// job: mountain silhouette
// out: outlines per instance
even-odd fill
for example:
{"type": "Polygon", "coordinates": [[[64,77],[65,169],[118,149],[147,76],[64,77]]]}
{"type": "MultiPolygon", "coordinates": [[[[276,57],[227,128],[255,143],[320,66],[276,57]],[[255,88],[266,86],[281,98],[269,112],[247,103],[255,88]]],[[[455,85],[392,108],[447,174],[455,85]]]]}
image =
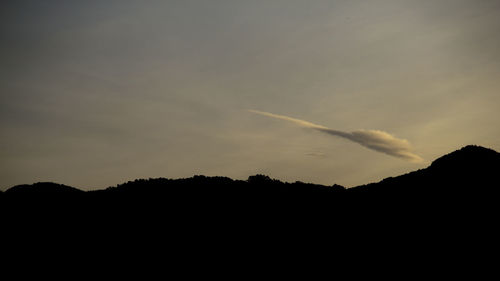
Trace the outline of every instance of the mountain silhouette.
{"type": "Polygon", "coordinates": [[[434,195],[454,195],[466,193],[472,194],[472,193],[495,192],[499,186],[498,175],[500,171],[500,154],[494,150],[474,145],[469,145],[461,149],[436,159],[429,167],[400,176],[387,178],[380,182],[360,186],[350,189],[351,191],[377,193],[395,192],[396,193],[428,193],[434,195]]]}
{"type": "Polygon", "coordinates": [[[435,210],[473,208],[482,209],[495,206],[494,201],[498,199],[500,163],[500,154],[493,150],[478,146],[470,145],[434,160],[429,167],[395,177],[387,178],[379,182],[348,188],[339,185],[327,186],[300,182],[288,183],[273,179],[265,175],[253,175],[246,180],[235,180],[225,177],[214,177],[198,176],[182,179],[139,179],[101,190],[83,191],[69,186],[53,183],[39,183],[15,186],[0,194],[0,198],[4,206],[11,204],[18,209],[26,208],[51,209],[59,210],[61,206],[75,210],[89,211],[116,209],[124,212],[143,211],[149,214],[171,212],[183,210],[184,214],[207,214],[223,216],[234,214],[249,216],[284,210],[292,213],[309,212],[324,213],[341,212],[365,212],[374,210],[388,212],[395,209],[405,212],[417,213],[422,212],[431,213],[435,210]]]}
{"type": "Polygon", "coordinates": [[[468,146],[437,159],[427,168],[377,182],[347,189],[338,185],[328,186],[299,182],[287,183],[262,175],[251,176],[246,180],[235,180],[225,177],[196,176],[183,179],[139,179],[101,190],[83,191],[69,186],[53,183],[39,183],[15,186],[0,194],[0,210],[4,232],[16,240],[3,239],[5,245],[32,247],[47,245],[45,252],[52,251],[55,246],[77,253],[89,251],[94,255],[103,249],[108,249],[120,256],[124,253],[139,252],[141,258],[145,256],[144,249],[152,249],[175,260],[188,260],[201,253],[204,264],[209,265],[214,259],[214,253],[226,253],[232,263],[241,263],[242,258],[255,260],[268,259],[274,264],[274,257],[266,254],[271,250],[283,257],[315,257],[318,253],[343,260],[350,256],[351,261],[358,259],[361,253],[371,255],[368,261],[387,261],[379,258],[391,251],[398,262],[405,263],[400,257],[435,259],[435,264],[440,264],[442,255],[433,256],[437,249],[453,260],[463,260],[464,253],[473,253],[469,257],[481,256],[477,249],[490,249],[498,239],[497,225],[500,154],[490,149],[477,146],[468,146]],[[22,240],[16,244],[8,241],[22,240]],[[74,247],[79,245],[80,249],[75,252],[74,247]]]}
{"type": "Polygon", "coordinates": [[[61,184],[54,183],[48,182],[39,182],[31,185],[26,184],[14,186],[6,191],[6,194],[21,194],[24,196],[46,196],[62,194],[67,194],[65,195],[74,194],[80,194],[85,192],[76,188],[61,184]]]}

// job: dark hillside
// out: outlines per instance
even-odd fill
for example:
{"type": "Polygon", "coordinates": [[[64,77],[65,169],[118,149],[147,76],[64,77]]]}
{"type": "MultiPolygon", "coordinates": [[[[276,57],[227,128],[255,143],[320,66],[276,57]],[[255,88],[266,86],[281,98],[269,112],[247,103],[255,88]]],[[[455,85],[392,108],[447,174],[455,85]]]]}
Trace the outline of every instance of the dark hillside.
{"type": "Polygon", "coordinates": [[[423,193],[428,195],[449,196],[467,193],[467,194],[490,192],[495,192],[499,185],[498,176],[500,173],[500,154],[493,150],[471,145],[451,153],[437,159],[427,168],[396,177],[386,178],[380,182],[360,186],[350,189],[351,191],[376,193],[379,192],[410,193],[414,194],[423,193]]]}
{"type": "Polygon", "coordinates": [[[48,196],[52,195],[53,196],[59,194],[67,194],[65,195],[74,194],[81,194],[84,192],[76,188],[60,184],[48,182],[40,182],[30,185],[26,184],[15,186],[7,190],[5,193],[11,196],[28,196],[32,195],[41,196],[48,196]]]}
{"type": "Polygon", "coordinates": [[[112,247],[117,253],[130,252],[129,245],[135,245],[136,249],[158,249],[158,253],[168,254],[174,259],[194,253],[206,253],[206,260],[213,261],[213,253],[227,252],[229,258],[253,253],[260,258],[266,258],[268,249],[277,249],[280,253],[321,252],[344,259],[338,252],[347,253],[358,259],[358,253],[374,250],[371,258],[379,259],[390,249],[395,250],[395,258],[403,255],[426,258],[437,249],[450,256],[465,257],[454,253],[474,252],[478,249],[490,249],[498,239],[497,223],[499,210],[498,181],[500,157],[497,152],[476,146],[469,146],[437,159],[427,168],[375,183],[348,189],[337,185],[325,186],[299,182],[285,183],[263,175],[254,175],[244,181],[221,177],[196,176],[183,179],[139,179],[102,190],[84,192],[74,188],[52,183],[39,183],[14,187],[0,194],[0,211],[5,232],[25,241],[33,241],[29,245],[47,245],[51,251],[54,245],[71,251],[75,245],[87,245],[84,241],[91,241],[93,252],[112,247]]]}
{"type": "Polygon", "coordinates": [[[500,166],[500,154],[490,149],[471,145],[446,155],[434,161],[429,167],[400,176],[388,178],[379,182],[347,189],[339,185],[327,186],[299,182],[287,183],[261,175],[251,176],[245,181],[221,177],[196,176],[183,179],[139,179],[102,190],[85,192],[68,186],[52,183],[40,183],[16,186],[0,195],[4,206],[11,204],[18,209],[23,207],[32,208],[41,205],[41,210],[51,207],[59,210],[59,205],[83,212],[90,211],[110,210],[125,212],[145,212],[149,215],[166,212],[172,214],[179,212],[184,214],[232,216],[262,214],[269,212],[309,213],[364,213],[368,215],[380,211],[397,214],[396,209],[400,212],[430,213],[434,210],[451,209],[476,209],[493,208],[498,197],[500,166]]]}

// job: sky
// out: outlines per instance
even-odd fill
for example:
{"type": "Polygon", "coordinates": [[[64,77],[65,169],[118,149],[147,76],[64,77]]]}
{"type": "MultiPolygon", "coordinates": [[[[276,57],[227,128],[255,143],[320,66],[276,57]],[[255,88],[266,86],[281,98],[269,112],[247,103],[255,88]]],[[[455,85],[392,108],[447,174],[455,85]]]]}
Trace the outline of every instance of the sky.
{"type": "Polygon", "coordinates": [[[469,144],[481,145],[500,151],[500,0],[300,0],[255,0],[75,1],[49,0],[45,1],[7,0],[0,4],[0,188],[4,190],[14,185],[44,181],[51,181],[86,189],[100,189],[138,178],[182,178],[200,174],[245,179],[250,175],[263,174],[288,182],[300,181],[331,185],[335,183],[348,187],[376,181],[425,167],[438,157],[469,144]]]}

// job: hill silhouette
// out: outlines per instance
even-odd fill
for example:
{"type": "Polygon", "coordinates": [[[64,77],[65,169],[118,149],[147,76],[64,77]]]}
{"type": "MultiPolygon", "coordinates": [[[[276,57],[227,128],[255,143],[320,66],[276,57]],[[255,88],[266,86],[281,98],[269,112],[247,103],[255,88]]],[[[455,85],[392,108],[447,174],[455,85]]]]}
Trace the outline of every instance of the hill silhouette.
{"type": "Polygon", "coordinates": [[[348,188],[339,185],[327,186],[301,182],[287,183],[262,175],[251,176],[246,180],[235,180],[225,177],[214,177],[198,176],[182,179],[140,179],[104,189],[86,192],[69,186],[53,183],[39,183],[15,186],[0,194],[0,199],[4,206],[11,204],[19,210],[23,208],[53,209],[58,210],[62,207],[83,211],[110,210],[115,209],[124,212],[143,211],[149,214],[181,211],[185,214],[216,214],[224,217],[233,214],[249,216],[285,210],[292,213],[310,212],[317,213],[383,211],[388,213],[397,208],[400,211],[415,213],[431,213],[438,210],[463,207],[481,209],[497,205],[492,202],[498,199],[500,163],[500,154],[493,150],[478,146],[470,145],[461,149],[436,159],[429,167],[400,176],[387,178],[379,182],[348,188]]]}
{"type": "Polygon", "coordinates": [[[429,167],[400,176],[387,178],[379,182],[355,187],[351,191],[371,193],[400,193],[417,194],[424,193],[430,196],[454,196],[459,195],[496,192],[499,186],[498,175],[500,171],[500,154],[494,150],[474,145],[469,145],[461,149],[436,159],[429,167]]]}
{"type": "Polygon", "coordinates": [[[51,195],[56,196],[60,194],[67,194],[65,195],[74,194],[80,194],[85,192],[76,188],[61,184],[54,183],[48,182],[39,182],[31,185],[26,184],[14,186],[6,191],[6,195],[13,194],[28,196],[49,196],[51,195]]]}
{"type": "MultiPolygon", "coordinates": [[[[72,187],[53,183],[43,183],[15,186],[0,194],[0,211],[4,233],[10,235],[11,239],[3,238],[4,245],[23,246],[30,249],[45,245],[44,253],[53,251],[54,247],[67,250],[64,257],[86,252],[91,256],[108,248],[119,259],[125,257],[130,258],[130,253],[139,252],[136,257],[157,257],[160,253],[178,261],[191,261],[196,254],[207,267],[217,262],[213,254],[222,253],[227,257],[225,265],[236,266],[246,259],[253,268],[253,261],[267,260],[271,265],[276,263],[275,256],[267,254],[273,251],[286,261],[313,257],[326,263],[331,255],[337,260],[357,261],[361,255],[369,255],[364,262],[375,265],[388,262],[380,256],[392,252],[392,264],[408,265],[406,258],[434,260],[434,264],[441,264],[443,258],[467,265],[471,257],[483,256],[480,249],[491,249],[498,239],[497,223],[500,153],[478,146],[468,146],[437,159],[427,168],[377,182],[352,188],[345,188],[339,185],[327,186],[299,182],[287,183],[262,175],[251,176],[246,180],[235,180],[225,177],[196,176],[183,179],[140,179],[104,189],[85,192],[72,187]],[[154,250],[156,255],[150,255],[146,249],[154,250]]],[[[418,262],[412,264],[418,272],[421,268],[418,262]]]]}

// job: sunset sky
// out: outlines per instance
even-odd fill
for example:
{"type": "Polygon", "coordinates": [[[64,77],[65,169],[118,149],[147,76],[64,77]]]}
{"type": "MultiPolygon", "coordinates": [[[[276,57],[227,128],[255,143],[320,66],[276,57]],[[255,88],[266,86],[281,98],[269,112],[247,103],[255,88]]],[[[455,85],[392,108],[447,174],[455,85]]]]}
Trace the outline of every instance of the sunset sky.
{"type": "Polygon", "coordinates": [[[51,181],[86,189],[103,188],[137,178],[167,177],[172,178],[189,177],[196,174],[226,176],[240,180],[259,173],[285,181],[302,181],[330,185],[337,183],[348,187],[379,180],[425,167],[435,158],[469,144],[481,145],[500,151],[500,0],[265,0],[63,1],[7,0],[0,3],[0,189],[4,190],[16,184],[51,181]]]}

